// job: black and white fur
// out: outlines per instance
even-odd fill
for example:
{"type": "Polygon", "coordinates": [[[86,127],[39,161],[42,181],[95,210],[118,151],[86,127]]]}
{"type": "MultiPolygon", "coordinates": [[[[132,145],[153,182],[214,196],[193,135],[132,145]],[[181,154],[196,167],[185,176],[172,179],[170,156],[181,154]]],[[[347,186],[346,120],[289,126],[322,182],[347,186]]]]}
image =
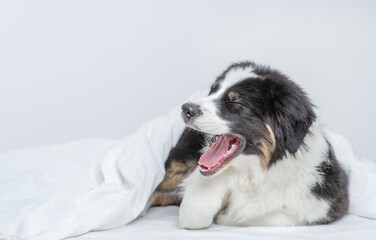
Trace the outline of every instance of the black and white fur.
{"type": "Polygon", "coordinates": [[[185,119],[187,126],[205,134],[209,140],[213,135],[230,134],[238,134],[244,137],[246,143],[244,151],[218,172],[208,177],[202,175],[198,166],[182,183],[183,192],[179,215],[179,228],[196,229],[206,228],[214,222],[223,225],[250,226],[282,226],[305,225],[329,223],[338,219],[345,215],[348,209],[348,182],[346,174],[339,165],[331,146],[320,129],[313,106],[303,90],[279,71],[250,62],[240,62],[232,65],[219,76],[213,85],[208,96],[189,103],[196,108],[198,114],[193,118],[185,119]],[[231,99],[230,92],[235,92],[236,99],[231,99]],[[270,153],[265,155],[265,149],[270,153]]]}

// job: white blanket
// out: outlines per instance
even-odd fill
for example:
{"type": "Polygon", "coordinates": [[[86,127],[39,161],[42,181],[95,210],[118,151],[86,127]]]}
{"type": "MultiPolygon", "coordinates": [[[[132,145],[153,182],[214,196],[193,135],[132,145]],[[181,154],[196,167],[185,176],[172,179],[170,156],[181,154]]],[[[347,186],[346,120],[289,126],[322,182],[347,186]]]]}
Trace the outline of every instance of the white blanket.
{"type": "MultiPolygon", "coordinates": [[[[172,146],[176,144],[184,128],[183,124],[180,118],[180,110],[176,107],[168,115],[150,121],[133,134],[121,141],[99,140],[83,140],[63,145],[40,147],[14,151],[0,155],[0,239],[41,239],[52,240],[75,236],[94,230],[112,229],[127,224],[136,218],[143,210],[150,195],[162,179],[164,174],[164,162],[172,146]]],[[[326,131],[340,161],[349,172],[350,176],[350,209],[349,214],[376,219],[376,189],[373,185],[376,181],[376,164],[370,161],[357,158],[347,140],[342,136],[326,131]]]]}

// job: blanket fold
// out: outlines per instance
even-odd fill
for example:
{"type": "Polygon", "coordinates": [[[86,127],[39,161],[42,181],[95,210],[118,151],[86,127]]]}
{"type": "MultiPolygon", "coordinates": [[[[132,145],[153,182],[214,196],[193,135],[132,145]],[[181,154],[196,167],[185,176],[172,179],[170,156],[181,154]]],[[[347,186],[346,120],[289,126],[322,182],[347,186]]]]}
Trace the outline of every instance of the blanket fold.
{"type": "Polygon", "coordinates": [[[43,240],[61,239],[82,234],[89,231],[115,228],[126,224],[137,218],[144,208],[151,194],[164,177],[164,162],[168,155],[171,148],[175,145],[184,129],[184,125],[180,119],[180,108],[175,108],[168,115],[157,118],[145,124],[136,132],[121,141],[101,140],[83,140],[67,144],[19,150],[0,155],[0,238],[43,240]]]}

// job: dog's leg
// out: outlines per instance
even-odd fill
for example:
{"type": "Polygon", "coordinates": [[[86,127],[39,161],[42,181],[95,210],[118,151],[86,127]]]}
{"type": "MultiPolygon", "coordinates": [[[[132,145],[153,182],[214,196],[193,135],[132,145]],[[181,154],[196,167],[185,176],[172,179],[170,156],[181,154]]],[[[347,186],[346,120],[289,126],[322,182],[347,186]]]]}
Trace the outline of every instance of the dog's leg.
{"type": "Polygon", "coordinates": [[[166,173],[164,178],[155,191],[149,200],[150,206],[180,205],[181,200],[181,196],[179,194],[179,184],[196,168],[199,157],[199,152],[201,149],[204,142],[204,138],[202,134],[188,129],[186,129],[183,133],[178,142],[176,146],[171,150],[168,158],[165,164],[166,173]]]}
{"type": "Polygon", "coordinates": [[[154,191],[152,195],[149,199],[144,209],[139,215],[139,217],[141,217],[145,215],[148,210],[151,206],[158,206],[175,205],[179,205],[181,201],[181,197],[177,191],[165,192],[161,192],[157,190],[155,191],[154,191]]]}
{"type": "Polygon", "coordinates": [[[182,203],[181,203],[179,215],[179,227],[189,229],[198,229],[207,228],[213,221],[214,217],[222,207],[227,190],[226,189],[226,180],[221,176],[207,178],[201,175],[197,169],[185,180],[186,187],[182,203]]]}

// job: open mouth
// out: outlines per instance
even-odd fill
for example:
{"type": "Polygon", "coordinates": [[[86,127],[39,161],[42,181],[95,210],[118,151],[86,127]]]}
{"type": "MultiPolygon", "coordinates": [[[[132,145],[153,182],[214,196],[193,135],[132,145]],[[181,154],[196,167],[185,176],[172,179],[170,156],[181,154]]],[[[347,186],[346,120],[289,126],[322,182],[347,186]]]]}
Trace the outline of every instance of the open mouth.
{"type": "Polygon", "coordinates": [[[222,135],[215,135],[211,140],[210,146],[206,151],[201,157],[199,161],[199,169],[201,174],[205,176],[210,176],[214,174],[220,170],[228,163],[240,154],[244,150],[245,144],[245,140],[242,136],[233,134],[226,134],[222,135]]]}

